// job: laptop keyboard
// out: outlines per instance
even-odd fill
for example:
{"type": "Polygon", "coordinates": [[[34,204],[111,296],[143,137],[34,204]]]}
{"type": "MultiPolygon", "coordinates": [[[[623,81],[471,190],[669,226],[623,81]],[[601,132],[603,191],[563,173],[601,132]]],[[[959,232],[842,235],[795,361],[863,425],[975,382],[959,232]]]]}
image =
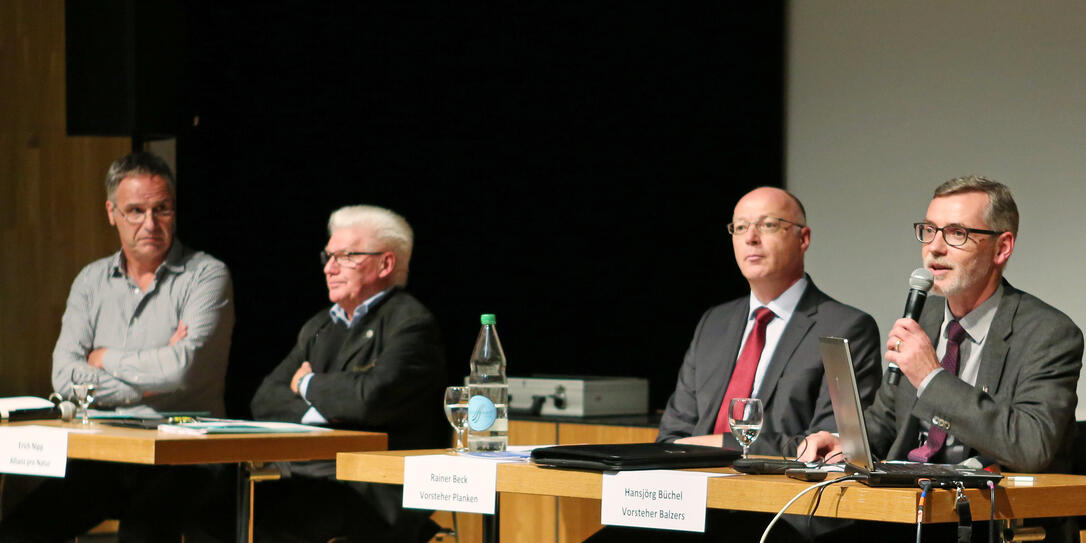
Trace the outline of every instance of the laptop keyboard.
{"type": "Polygon", "coordinates": [[[889,474],[902,474],[906,475],[921,474],[928,477],[934,477],[945,476],[950,477],[961,476],[960,472],[949,465],[941,464],[908,464],[886,463],[878,463],[876,467],[879,470],[889,474]]]}

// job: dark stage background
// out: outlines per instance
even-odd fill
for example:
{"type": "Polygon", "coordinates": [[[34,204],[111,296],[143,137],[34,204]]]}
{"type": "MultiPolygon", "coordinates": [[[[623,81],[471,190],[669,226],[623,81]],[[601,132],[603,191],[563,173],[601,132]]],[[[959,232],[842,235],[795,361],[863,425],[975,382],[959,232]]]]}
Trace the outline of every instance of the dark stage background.
{"type": "Polygon", "coordinates": [[[746,293],[725,228],[738,195],[757,185],[779,185],[782,177],[783,8],[779,5],[738,8],[719,2],[645,5],[625,2],[476,4],[385,2],[186,2],[188,57],[178,84],[183,87],[178,144],[180,239],[225,260],[233,272],[238,313],[228,384],[228,405],[235,417],[248,415],[248,400],[261,378],[288,352],[303,321],[328,305],[318,253],[326,241],[325,222],[330,211],[345,204],[367,203],[391,207],[411,221],[417,236],[409,289],[436,313],[446,338],[450,383],[465,376],[481,312],[495,312],[512,376],[540,373],[643,376],[650,378],[652,408],[663,408],[697,319],[708,306],[746,293]]]}

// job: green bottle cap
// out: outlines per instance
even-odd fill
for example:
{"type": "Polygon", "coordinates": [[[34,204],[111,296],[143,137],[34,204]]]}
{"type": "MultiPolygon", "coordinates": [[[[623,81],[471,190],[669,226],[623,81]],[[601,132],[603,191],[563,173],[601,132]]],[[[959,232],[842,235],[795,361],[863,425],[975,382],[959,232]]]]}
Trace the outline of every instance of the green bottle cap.
{"type": "Polygon", "coordinates": [[[496,325],[496,318],[494,314],[482,314],[480,320],[481,324],[486,325],[496,325]]]}

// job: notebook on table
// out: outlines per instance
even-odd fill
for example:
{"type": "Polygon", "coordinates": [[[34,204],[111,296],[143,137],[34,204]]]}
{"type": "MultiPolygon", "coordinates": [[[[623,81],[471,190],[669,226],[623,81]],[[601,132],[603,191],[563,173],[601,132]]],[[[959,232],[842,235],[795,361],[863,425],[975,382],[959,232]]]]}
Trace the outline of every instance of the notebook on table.
{"type": "Polygon", "coordinates": [[[566,445],[537,448],[532,451],[531,458],[534,463],[542,466],[610,471],[715,467],[726,467],[742,455],[740,451],[728,448],[668,443],[635,443],[629,444],[566,445]]]}
{"type": "Polygon", "coordinates": [[[874,462],[867,433],[849,346],[847,338],[821,337],[820,350],[831,400],[846,463],[845,471],[865,476],[860,481],[870,486],[917,486],[918,479],[929,479],[938,484],[949,484],[960,482],[967,487],[986,487],[989,481],[998,484],[1003,476],[980,469],[969,468],[948,464],[933,464],[909,462],[874,462]]]}

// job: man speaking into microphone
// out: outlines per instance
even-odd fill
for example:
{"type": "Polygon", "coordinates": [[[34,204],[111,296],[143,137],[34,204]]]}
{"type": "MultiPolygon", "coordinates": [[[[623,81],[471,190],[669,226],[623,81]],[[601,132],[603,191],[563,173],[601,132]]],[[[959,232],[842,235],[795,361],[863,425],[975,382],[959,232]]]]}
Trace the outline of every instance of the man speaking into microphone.
{"type": "MultiPolygon", "coordinates": [[[[910,319],[916,321],[918,320],[927,296],[933,285],[934,279],[932,272],[924,267],[915,270],[910,274],[909,281],[910,288],[903,316],[902,318],[910,319]]],[[[900,380],[901,372],[896,364],[890,363],[887,369],[887,379],[890,384],[896,386],[900,380]]],[[[895,348],[899,345],[895,342],[895,348]]]]}
{"type": "MultiPolygon", "coordinates": [[[[875,455],[885,459],[957,464],[972,458],[1016,472],[1066,472],[1071,464],[1075,420],[1076,390],[1083,352],[1083,333],[1065,314],[1006,282],[1002,275],[1014,249],[1018,230],[1018,208],[1007,186],[977,175],[949,180],[936,189],[924,220],[913,225],[925,266],[934,276],[933,297],[928,299],[918,321],[907,318],[897,320],[887,336],[885,359],[899,367],[904,377],[896,387],[885,380],[865,415],[868,436],[875,455]]],[[[841,450],[840,440],[825,431],[807,436],[808,445],[803,461],[831,455],[841,450]]]]}

